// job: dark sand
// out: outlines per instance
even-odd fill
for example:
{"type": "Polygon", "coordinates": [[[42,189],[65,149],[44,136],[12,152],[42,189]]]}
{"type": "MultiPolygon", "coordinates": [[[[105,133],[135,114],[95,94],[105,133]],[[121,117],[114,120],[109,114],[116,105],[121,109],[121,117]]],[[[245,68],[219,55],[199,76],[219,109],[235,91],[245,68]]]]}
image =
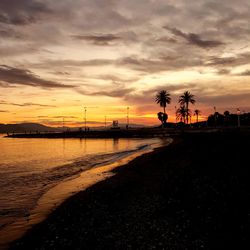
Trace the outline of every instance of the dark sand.
{"type": "Polygon", "coordinates": [[[101,182],[67,200],[49,216],[47,220],[36,226],[21,239],[13,244],[11,249],[129,249],[222,249],[249,249],[249,221],[250,210],[248,204],[249,200],[250,166],[250,136],[246,134],[231,133],[233,134],[205,134],[187,135],[175,140],[174,144],[166,148],[159,149],[134,160],[127,165],[116,169],[117,174],[109,179],[101,182]]]}

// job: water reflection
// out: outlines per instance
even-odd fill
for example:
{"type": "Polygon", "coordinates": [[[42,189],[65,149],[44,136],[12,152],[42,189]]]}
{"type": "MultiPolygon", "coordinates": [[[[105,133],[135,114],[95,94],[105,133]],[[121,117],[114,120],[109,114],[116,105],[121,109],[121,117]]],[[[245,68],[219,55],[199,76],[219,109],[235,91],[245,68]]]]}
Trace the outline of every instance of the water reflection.
{"type": "Polygon", "coordinates": [[[114,151],[118,151],[119,149],[119,138],[114,138],[113,141],[113,149],[114,151]]]}
{"type": "MultiPolygon", "coordinates": [[[[25,217],[26,211],[30,211],[35,206],[41,195],[60,183],[64,183],[69,179],[74,180],[74,178],[87,169],[102,163],[112,162],[125,156],[129,153],[133,152],[142,145],[156,143],[160,141],[157,139],[87,139],[28,139],[4,138],[0,138],[0,214],[5,215],[0,218],[0,226],[11,223],[19,218],[25,217]]],[[[83,178],[80,183],[85,184],[86,179],[83,178]]]]}

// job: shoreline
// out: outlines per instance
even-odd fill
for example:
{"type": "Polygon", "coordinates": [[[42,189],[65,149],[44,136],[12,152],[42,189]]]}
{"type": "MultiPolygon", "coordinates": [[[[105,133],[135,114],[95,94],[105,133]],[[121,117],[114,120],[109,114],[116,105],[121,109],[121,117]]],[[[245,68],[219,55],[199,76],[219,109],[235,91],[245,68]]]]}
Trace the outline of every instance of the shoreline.
{"type": "Polygon", "coordinates": [[[72,196],[50,214],[46,220],[35,226],[21,239],[11,244],[10,249],[60,249],[64,248],[71,249],[81,248],[90,249],[167,249],[225,249],[231,247],[241,248],[247,242],[248,236],[248,190],[249,170],[244,163],[247,158],[249,146],[249,134],[231,133],[233,134],[209,134],[185,135],[166,148],[161,148],[133,160],[127,164],[113,170],[116,175],[72,196]]]}
{"type": "Polygon", "coordinates": [[[1,232],[0,243],[0,249],[4,249],[8,247],[10,243],[21,238],[27,231],[31,230],[36,225],[43,222],[50,214],[66,200],[78,193],[83,191],[101,181],[103,181],[110,177],[114,175],[113,170],[127,164],[134,159],[153,151],[158,148],[166,147],[172,142],[170,138],[168,138],[163,142],[159,142],[150,146],[149,148],[139,149],[139,151],[130,153],[126,156],[121,158],[114,162],[99,164],[92,168],[86,170],[82,172],[77,176],[69,179],[58,184],[52,187],[41,196],[37,202],[36,206],[32,209],[26,218],[18,218],[15,222],[10,224],[3,228],[1,232]]]}

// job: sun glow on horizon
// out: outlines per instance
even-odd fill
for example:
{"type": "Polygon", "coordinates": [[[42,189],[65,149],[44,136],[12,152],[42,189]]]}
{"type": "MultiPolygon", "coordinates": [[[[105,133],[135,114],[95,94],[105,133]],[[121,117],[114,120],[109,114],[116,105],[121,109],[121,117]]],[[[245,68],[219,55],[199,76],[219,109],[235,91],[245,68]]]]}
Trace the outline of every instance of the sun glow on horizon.
{"type": "Polygon", "coordinates": [[[211,3],[207,0],[200,3],[192,3],[192,9],[185,0],[171,1],[122,1],[103,1],[81,0],[71,1],[63,0],[58,4],[51,0],[40,1],[37,9],[37,0],[26,0],[20,6],[20,1],[0,1],[0,15],[8,19],[0,19],[0,31],[1,35],[0,48],[1,61],[0,66],[0,123],[36,122],[53,126],[59,126],[63,117],[69,126],[80,126],[84,119],[83,107],[99,107],[87,110],[88,122],[94,126],[103,125],[105,115],[110,121],[117,120],[126,124],[126,107],[131,107],[130,112],[131,123],[149,125],[160,124],[156,114],[163,109],[154,102],[156,91],[167,90],[171,95],[172,101],[167,110],[170,122],[175,122],[175,107],[179,107],[178,98],[185,91],[190,91],[196,97],[196,105],[190,107],[193,112],[196,108],[202,111],[201,119],[205,120],[208,115],[213,113],[215,105],[220,112],[227,110],[234,113],[237,108],[250,112],[250,54],[248,30],[250,19],[250,3],[246,0],[241,0],[228,5],[226,0],[211,3]]]}

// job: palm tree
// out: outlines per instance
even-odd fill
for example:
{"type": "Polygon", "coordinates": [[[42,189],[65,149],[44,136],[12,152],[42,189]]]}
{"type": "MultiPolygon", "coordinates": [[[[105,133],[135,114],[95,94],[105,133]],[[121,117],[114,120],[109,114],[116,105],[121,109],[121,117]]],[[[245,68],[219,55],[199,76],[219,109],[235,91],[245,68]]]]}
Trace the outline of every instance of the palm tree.
{"type": "Polygon", "coordinates": [[[158,105],[159,103],[162,108],[163,106],[163,113],[166,114],[166,105],[169,104],[170,104],[171,100],[170,93],[169,95],[168,91],[163,90],[161,91],[160,91],[156,94],[155,101],[158,105]]]}
{"type": "Polygon", "coordinates": [[[196,121],[198,124],[198,118],[201,113],[201,111],[197,109],[194,111],[194,115],[196,115],[196,121]]]}
{"type": "MultiPolygon", "coordinates": [[[[185,93],[179,97],[179,101],[180,105],[184,106],[184,104],[187,112],[189,109],[189,103],[194,104],[195,104],[196,100],[194,99],[194,95],[192,94],[188,91],[185,91],[187,92],[183,92],[185,93]]],[[[188,125],[188,116],[189,118],[188,114],[186,114],[186,119],[188,125]]]]}
{"type": "Polygon", "coordinates": [[[181,105],[180,108],[177,109],[176,113],[177,119],[181,121],[182,123],[184,119],[184,123],[185,121],[186,113],[186,109],[185,106],[181,105]]]}

